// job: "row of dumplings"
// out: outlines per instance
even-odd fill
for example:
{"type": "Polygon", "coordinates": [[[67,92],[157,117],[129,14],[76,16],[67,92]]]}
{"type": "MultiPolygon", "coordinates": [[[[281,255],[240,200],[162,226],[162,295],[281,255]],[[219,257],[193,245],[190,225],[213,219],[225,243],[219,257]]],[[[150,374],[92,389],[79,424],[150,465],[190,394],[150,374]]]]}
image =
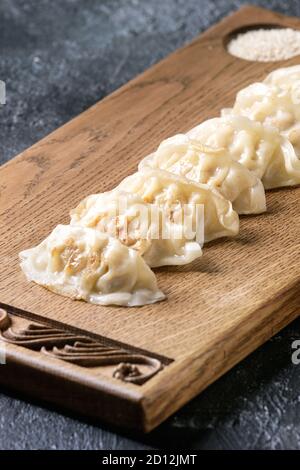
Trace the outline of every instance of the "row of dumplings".
{"type": "Polygon", "coordinates": [[[49,236],[36,247],[24,251],[20,254],[21,266],[27,278],[59,294],[97,304],[107,305],[138,306],[163,300],[165,296],[158,287],[152,267],[187,264],[202,256],[202,244],[221,237],[231,237],[237,235],[239,230],[239,214],[260,214],[266,210],[265,189],[300,184],[300,107],[297,101],[299,97],[297,88],[300,82],[300,65],[274,71],[263,82],[252,84],[238,93],[233,107],[222,111],[221,117],[205,121],[185,134],[178,134],[162,142],[155,152],[141,161],[137,172],[123,180],[113,191],[88,196],[71,212],[70,225],[58,225],[49,236]],[[204,207],[203,230],[202,238],[196,232],[192,238],[185,231],[183,213],[188,212],[192,225],[196,227],[198,206],[204,207]],[[145,216],[141,227],[141,210],[145,216]]]}

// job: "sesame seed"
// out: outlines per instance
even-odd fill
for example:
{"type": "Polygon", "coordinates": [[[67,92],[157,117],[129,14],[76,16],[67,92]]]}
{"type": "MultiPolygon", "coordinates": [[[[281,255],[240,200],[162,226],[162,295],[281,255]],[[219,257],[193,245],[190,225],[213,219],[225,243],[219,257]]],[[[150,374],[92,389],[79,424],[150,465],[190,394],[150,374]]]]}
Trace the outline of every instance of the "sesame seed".
{"type": "Polygon", "coordinates": [[[248,60],[265,62],[274,61],[285,60],[300,54],[300,31],[297,31],[290,28],[278,28],[274,29],[262,29],[252,30],[239,34],[229,42],[227,49],[229,53],[237,57],[248,60]]]}

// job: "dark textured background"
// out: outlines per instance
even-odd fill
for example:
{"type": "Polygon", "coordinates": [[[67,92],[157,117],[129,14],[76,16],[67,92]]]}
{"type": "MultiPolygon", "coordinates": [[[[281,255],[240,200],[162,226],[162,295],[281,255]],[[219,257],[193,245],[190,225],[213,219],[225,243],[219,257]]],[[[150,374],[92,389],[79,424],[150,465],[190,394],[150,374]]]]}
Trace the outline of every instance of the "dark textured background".
{"type": "MultiPolygon", "coordinates": [[[[35,0],[0,0],[0,78],[7,83],[7,104],[0,109],[0,162],[6,161],[94,103],[178,47],[190,40],[211,25],[246,2],[221,0],[35,0]]],[[[4,390],[0,391],[0,449],[141,449],[178,447],[230,449],[300,449],[300,367],[291,363],[291,342],[300,338],[300,321],[296,321],[194,400],[149,436],[144,437],[131,435],[91,424],[23,400],[4,390]]],[[[300,2],[296,0],[285,1],[267,0],[254,3],[285,13],[300,16],[300,2]]]]}

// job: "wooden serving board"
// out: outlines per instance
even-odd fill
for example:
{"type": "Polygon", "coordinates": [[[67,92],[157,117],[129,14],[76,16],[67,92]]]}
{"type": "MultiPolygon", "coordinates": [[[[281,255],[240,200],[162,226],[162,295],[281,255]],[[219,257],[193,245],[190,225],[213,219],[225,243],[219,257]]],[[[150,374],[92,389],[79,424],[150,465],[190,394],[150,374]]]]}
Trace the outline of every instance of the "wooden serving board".
{"type": "Polygon", "coordinates": [[[224,46],[234,31],[248,26],[271,24],[300,28],[300,21],[254,7],[245,7],[207,31],[190,44],[176,52],[35,145],[2,167],[0,171],[0,256],[1,262],[0,289],[0,328],[8,363],[0,367],[0,382],[23,392],[114,424],[148,431],[152,429],[297,316],[300,302],[300,188],[268,192],[268,214],[241,218],[241,233],[236,239],[219,241],[206,246],[203,257],[189,266],[156,270],[160,287],[169,295],[166,302],[138,308],[101,307],[63,298],[25,280],[18,263],[18,252],[39,243],[59,223],[69,223],[68,212],[86,195],[111,189],[123,178],[134,171],[140,159],[154,150],[161,140],[173,134],[186,131],[203,120],[218,115],[221,108],[231,105],[238,90],[281,66],[299,63],[299,57],[285,62],[257,63],[237,59],[227,53],[224,46]]]}

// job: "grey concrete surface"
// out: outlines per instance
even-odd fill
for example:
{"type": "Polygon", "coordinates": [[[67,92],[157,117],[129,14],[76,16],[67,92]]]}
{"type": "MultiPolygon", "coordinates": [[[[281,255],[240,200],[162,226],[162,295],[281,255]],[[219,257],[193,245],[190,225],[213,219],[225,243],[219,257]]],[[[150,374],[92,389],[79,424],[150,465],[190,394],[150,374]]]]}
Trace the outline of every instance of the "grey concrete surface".
{"type": "MultiPolygon", "coordinates": [[[[0,109],[0,163],[6,161],[94,103],[172,51],[190,40],[211,25],[246,2],[238,0],[64,0],[0,0],[0,78],[7,83],[7,104],[0,109]]],[[[292,341],[299,338],[300,321],[296,321],[177,413],[149,436],[132,435],[91,423],[16,396],[6,390],[0,389],[0,449],[159,449],[187,447],[195,449],[300,449],[300,367],[291,363],[292,341]]],[[[252,2],[288,14],[300,16],[300,2],[268,0],[252,2]]]]}

